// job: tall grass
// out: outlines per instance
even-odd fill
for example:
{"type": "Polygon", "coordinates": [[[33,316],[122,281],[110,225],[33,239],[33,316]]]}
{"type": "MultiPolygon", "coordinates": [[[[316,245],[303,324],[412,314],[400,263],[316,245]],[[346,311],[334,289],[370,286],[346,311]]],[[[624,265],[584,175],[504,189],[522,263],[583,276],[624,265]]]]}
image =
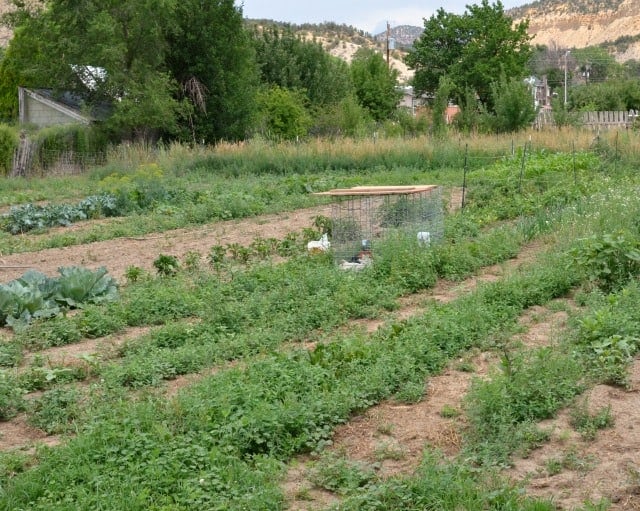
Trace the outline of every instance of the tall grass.
{"type": "Polygon", "coordinates": [[[166,169],[172,169],[179,174],[195,169],[233,175],[270,173],[285,174],[340,170],[389,170],[402,167],[429,170],[464,166],[466,151],[471,158],[467,165],[483,165],[483,159],[497,158],[511,154],[527,145],[530,149],[542,149],[567,152],[591,149],[597,141],[608,144],[631,159],[640,152],[640,138],[634,132],[607,132],[597,133],[587,130],[537,131],[531,130],[512,135],[453,135],[444,140],[423,136],[405,139],[399,138],[327,139],[316,138],[300,142],[277,143],[259,139],[236,143],[221,143],[214,147],[204,146],[189,147],[178,144],[156,147],[141,145],[125,145],[113,148],[109,155],[110,167],[135,168],[141,164],[156,162],[166,169]]]}

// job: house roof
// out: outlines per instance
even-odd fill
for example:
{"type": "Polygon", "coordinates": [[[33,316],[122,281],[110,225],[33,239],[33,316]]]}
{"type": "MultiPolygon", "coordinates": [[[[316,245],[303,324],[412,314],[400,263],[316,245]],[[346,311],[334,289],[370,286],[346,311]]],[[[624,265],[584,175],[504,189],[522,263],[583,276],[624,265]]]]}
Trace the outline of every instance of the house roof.
{"type": "Polygon", "coordinates": [[[64,100],[58,96],[54,96],[53,92],[49,89],[34,89],[20,88],[24,93],[33,99],[42,103],[78,121],[79,122],[87,124],[91,122],[91,119],[81,111],[81,104],[76,101],[74,101],[70,95],[64,100]]]}
{"type": "Polygon", "coordinates": [[[92,121],[106,119],[112,111],[112,106],[104,101],[93,105],[88,110],[86,107],[86,98],[81,94],[70,91],[57,92],[52,89],[44,88],[37,88],[35,89],[25,89],[25,92],[35,99],[45,103],[54,108],[82,122],[88,123],[92,121]]]}

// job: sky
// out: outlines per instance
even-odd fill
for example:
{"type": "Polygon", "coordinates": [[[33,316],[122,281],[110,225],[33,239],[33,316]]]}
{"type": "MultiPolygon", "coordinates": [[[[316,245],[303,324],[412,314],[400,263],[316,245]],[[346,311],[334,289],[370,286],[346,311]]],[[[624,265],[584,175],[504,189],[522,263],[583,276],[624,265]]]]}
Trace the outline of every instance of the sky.
{"type": "MultiPolygon", "coordinates": [[[[387,21],[391,26],[406,25],[423,26],[423,18],[429,18],[438,8],[443,7],[445,11],[460,14],[465,11],[465,6],[471,4],[480,4],[480,0],[323,0],[237,0],[235,5],[242,6],[244,18],[259,19],[269,19],[297,24],[308,23],[320,23],[327,21],[350,25],[375,35],[385,30],[387,21]]],[[[528,4],[531,0],[501,0],[505,9],[528,4]]]]}

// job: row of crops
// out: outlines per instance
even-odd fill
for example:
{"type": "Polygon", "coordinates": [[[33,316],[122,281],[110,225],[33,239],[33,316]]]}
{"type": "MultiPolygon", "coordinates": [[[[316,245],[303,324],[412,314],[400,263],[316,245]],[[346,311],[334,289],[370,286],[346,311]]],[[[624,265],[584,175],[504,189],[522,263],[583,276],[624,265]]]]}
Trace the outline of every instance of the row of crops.
{"type": "MultiPolygon", "coordinates": [[[[554,414],[595,380],[625,385],[626,368],[638,348],[637,284],[640,233],[636,220],[640,208],[632,175],[610,173],[595,155],[587,154],[582,167],[549,164],[549,179],[506,195],[492,189],[491,179],[507,179],[520,168],[498,162],[484,175],[478,170],[464,210],[447,215],[444,242],[425,250],[408,241],[392,241],[376,250],[376,264],[358,273],[337,271],[329,255],[308,256],[303,237],[291,244],[287,260],[276,263],[265,250],[263,258],[239,258],[213,247],[210,254],[177,264],[155,276],[131,272],[117,299],[83,306],[77,314],[35,319],[1,341],[0,410],[5,421],[23,412],[31,424],[51,433],[73,433],[61,447],[3,454],[0,475],[0,509],[172,509],[286,509],[280,482],[286,463],[299,453],[323,450],[335,426],[383,399],[412,402],[422,398],[426,379],[469,350],[495,345],[497,336],[515,330],[518,317],[528,308],[574,292],[583,305],[560,348],[514,355],[509,371],[489,382],[476,384],[465,412],[471,424],[460,459],[444,463],[437,454],[427,451],[421,468],[415,475],[383,481],[357,467],[347,467],[343,484],[332,483],[344,497],[341,509],[555,509],[551,503],[526,499],[516,487],[490,476],[519,449],[545,440],[535,423],[554,414]],[[432,287],[438,279],[461,280],[487,265],[509,259],[531,240],[547,245],[538,258],[520,271],[445,304],[434,304],[411,320],[389,324],[371,336],[342,327],[352,319],[381,316],[397,307],[397,297],[432,287]],[[122,333],[139,326],[153,326],[145,335],[130,338],[110,353],[84,357],[81,364],[48,364],[36,356],[41,349],[122,333]],[[169,399],[155,389],[163,381],[212,368],[216,370],[169,399]],[[314,341],[315,350],[308,350],[304,342],[314,341]],[[24,392],[43,391],[35,399],[24,392]]],[[[538,170],[559,157],[539,154],[538,170]]]]}

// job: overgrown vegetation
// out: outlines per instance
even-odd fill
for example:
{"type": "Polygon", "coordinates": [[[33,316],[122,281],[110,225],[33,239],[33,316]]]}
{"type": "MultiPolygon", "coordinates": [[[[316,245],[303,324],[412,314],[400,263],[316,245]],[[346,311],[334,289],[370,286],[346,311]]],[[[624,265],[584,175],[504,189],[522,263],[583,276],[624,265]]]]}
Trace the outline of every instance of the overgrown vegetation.
{"type": "MultiPolygon", "coordinates": [[[[251,245],[213,245],[207,254],[190,253],[179,259],[169,253],[157,254],[156,275],[131,266],[119,300],[89,305],[74,315],[37,320],[1,344],[3,396],[0,411],[4,419],[25,411],[31,424],[51,433],[75,431],[77,436],[28,460],[10,459],[13,470],[0,473],[0,505],[8,509],[44,509],[89,508],[106,505],[111,509],[173,508],[280,509],[286,505],[278,483],[284,463],[300,452],[323,452],[336,425],[385,398],[411,403],[422,398],[426,380],[472,349],[496,349],[503,361],[490,380],[477,382],[461,410],[470,425],[460,458],[447,462],[427,448],[421,468],[414,476],[379,480],[375,466],[355,464],[345,458],[323,455],[315,468],[314,483],[342,496],[341,509],[405,509],[477,507],[523,509],[554,509],[548,501],[526,498],[518,488],[496,476],[496,470],[510,463],[514,453],[526,453],[549,438],[536,422],[574,405],[574,427],[587,439],[612,423],[606,410],[590,412],[574,398],[596,381],[625,386],[628,366],[639,346],[635,254],[638,238],[636,181],[623,155],[611,161],[606,150],[557,153],[527,149],[527,154],[491,154],[485,147],[471,164],[466,208],[447,213],[443,241],[419,252],[405,239],[376,247],[375,265],[360,272],[338,272],[329,254],[308,255],[305,241],[330,228],[327,219],[278,241],[257,237],[251,245]],[[461,280],[484,266],[514,257],[526,241],[545,239],[548,250],[514,272],[445,303],[432,303],[413,319],[389,322],[372,335],[338,328],[353,318],[376,318],[397,307],[397,297],[427,288],[441,278],[461,280]],[[524,310],[573,293],[583,308],[571,319],[569,332],[555,346],[525,350],[506,341],[524,310]],[[84,356],[73,363],[37,357],[38,350],[117,332],[132,326],[154,327],[142,336],[130,338],[109,353],[84,356]],[[211,368],[175,396],[159,398],[154,390],[130,392],[211,368]],[[45,391],[34,401],[25,401],[24,391],[45,391]]],[[[307,184],[322,189],[339,183],[390,182],[401,174],[407,182],[460,182],[459,153],[433,152],[428,169],[355,172],[233,178],[234,169],[223,166],[226,156],[201,158],[187,176],[143,169],[150,196],[165,197],[154,184],[169,179],[189,191],[210,172],[225,171],[226,194],[230,188],[278,182],[290,197],[308,198],[307,184]]],[[[94,180],[135,201],[146,187],[106,168],[94,180]]],[[[162,216],[163,197],[149,210],[148,219],[162,216]]],[[[380,448],[379,458],[402,456],[402,451],[380,448]]],[[[549,464],[549,470],[560,470],[571,461],[568,457],[549,464]]]]}

